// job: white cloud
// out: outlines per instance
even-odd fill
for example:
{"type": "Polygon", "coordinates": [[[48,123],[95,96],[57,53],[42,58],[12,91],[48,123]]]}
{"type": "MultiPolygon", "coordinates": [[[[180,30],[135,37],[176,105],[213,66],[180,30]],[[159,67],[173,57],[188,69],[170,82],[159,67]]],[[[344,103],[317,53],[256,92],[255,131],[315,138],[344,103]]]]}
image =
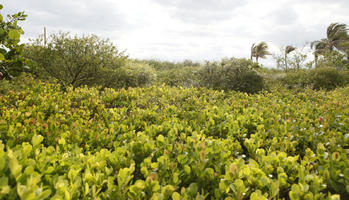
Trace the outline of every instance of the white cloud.
{"type": "MultiPolygon", "coordinates": [[[[251,44],[256,42],[265,41],[269,44],[271,51],[277,52],[280,47],[286,45],[294,45],[301,48],[307,42],[324,38],[327,26],[334,21],[349,24],[349,16],[347,12],[349,5],[349,0],[268,0],[264,1],[254,0],[149,0],[73,0],[33,0],[29,1],[13,0],[4,2],[0,1],[4,6],[3,13],[12,13],[24,10],[28,15],[28,19],[21,24],[26,32],[24,38],[34,37],[41,33],[45,25],[50,34],[59,30],[68,31],[78,34],[96,34],[104,38],[110,38],[121,50],[125,50],[132,58],[155,58],[175,61],[187,59],[192,59],[197,61],[210,60],[218,60],[224,57],[249,57],[251,44]]],[[[261,60],[265,65],[272,66],[273,61],[270,55],[269,59],[261,60]]]]}

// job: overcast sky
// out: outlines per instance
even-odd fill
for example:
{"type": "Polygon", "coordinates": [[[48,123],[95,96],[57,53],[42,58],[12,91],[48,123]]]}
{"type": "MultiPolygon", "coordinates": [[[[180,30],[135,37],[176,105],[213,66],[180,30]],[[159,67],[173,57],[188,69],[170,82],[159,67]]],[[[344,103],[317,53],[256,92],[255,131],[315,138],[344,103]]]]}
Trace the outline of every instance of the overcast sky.
{"type": "MultiPolygon", "coordinates": [[[[67,30],[73,34],[95,34],[103,38],[109,38],[121,50],[125,50],[131,58],[162,59],[160,60],[178,61],[189,59],[197,61],[212,60],[219,60],[225,57],[249,57],[251,44],[265,40],[269,44],[271,52],[276,53],[282,45],[290,45],[302,47],[309,42],[326,37],[326,27],[333,22],[349,24],[349,0],[214,0],[0,0],[4,7],[1,13],[5,14],[25,11],[28,16],[27,20],[20,24],[26,32],[22,39],[34,38],[43,33],[43,27],[46,26],[49,34],[67,30]]],[[[271,56],[262,62],[266,67],[274,64],[271,56]]]]}

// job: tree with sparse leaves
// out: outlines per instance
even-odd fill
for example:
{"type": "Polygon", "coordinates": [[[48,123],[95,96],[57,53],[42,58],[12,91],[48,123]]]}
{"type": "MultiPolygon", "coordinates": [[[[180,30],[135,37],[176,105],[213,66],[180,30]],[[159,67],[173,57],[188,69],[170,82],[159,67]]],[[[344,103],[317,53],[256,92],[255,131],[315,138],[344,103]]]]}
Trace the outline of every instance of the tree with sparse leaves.
{"type": "MultiPolygon", "coordinates": [[[[15,76],[18,76],[25,68],[25,63],[26,59],[24,59],[21,55],[23,51],[23,45],[19,44],[20,40],[20,37],[24,32],[20,26],[18,26],[18,22],[26,19],[27,15],[24,14],[24,12],[19,12],[19,13],[7,16],[7,21],[0,13],[0,74],[1,78],[11,79],[15,76]]],[[[3,7],[0,3],[0,12],[3,7]]]]}

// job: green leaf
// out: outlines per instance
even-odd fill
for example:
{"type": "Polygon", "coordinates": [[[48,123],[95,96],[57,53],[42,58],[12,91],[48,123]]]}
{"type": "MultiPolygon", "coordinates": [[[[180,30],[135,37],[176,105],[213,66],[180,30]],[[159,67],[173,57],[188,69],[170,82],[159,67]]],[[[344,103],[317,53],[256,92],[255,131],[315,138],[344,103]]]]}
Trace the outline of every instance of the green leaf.
{"type": "Polygon", "coordinates": [[[3,21],[3,17],[0,13],[0,22],[2,22],[3,21]]]}
{"type": "Polygon", "coordinates": [[[0,10],[4,7],[2,6],[4,5],[0,4],[0,10]]]}
{"type": "Polygon", "coordinates": [[[44,137],[40,135],[35,135],[32,137],[32,141],[31,141],[33,146],[37,146],[38,145],[43,141],[44,137]]]}
{"type": "Polygon", "coordinates": [[[133,175],[131,175],[133,171],[129,168],[124,168],[120,169],[120,170],[118,174],[118,177],[117,178],[119,186],[122,187],[126,186],[131,179],[133,178],[133,175]]]}
{"type": "Polygon", "coordinates": [[[252,193],[250,197],[250,200],[264,200],[267,198],[262,195],[260,190],[256,190],[258,191],[252,193]]]}
{"type": "Polygon", "coordinates": [[[273,197],[277,196],[277,195],[279,192],[279,182],[277,181],[275,181],[271,183],[270,188],[271,193],[271,197],[273,197]]]}
{"type": "Polygon", "coordinates": [[[0,180],[0,186],[1,188],[8,185],[8,177],[1,177],[0,180]]]}
{"type": "Polygon", "coordinates": [[[20,34],[17,30],[11,29],[8,34],[10,39],[15,40],[19,40],[20,38],[20,34]]]}
{"type": "Polygon", "coordinates": [[[340,200],[340,198],[341,200],[340,195],[336,194],[335,195],[331,195],[330,198],[330,200],[340,200]]]}
{"type": "Polygon", "coordinates": [[[234,181],[234,186],[236,191],[234,192],[241,192],[241,193],[245,192],[246,189],[244,183],[241,179],[238,179],[234,181]]]}
{"type": "Polygon", "coordinates": [[[197,183],[192,183],[190,184],[188,189],[192,196],[196,195],[196,194],[198,191],[198,187],[197,183]]]}
{"type": "Polygon", "coordinates": [[[176,185],[179,181],[179,177],[178,176],[179,174],[175,172],[173,174],[173,181],[176,185]]]}
{"type": "Polygon", "coordinates": [[[186,165],[184,166],[184,170],[186,174],[190,174],[191,173],[191,169],[190,166],[186,165]]]}
{"type": "Polygon", "coordinates": [[[39,194],[38,199],[41,199],[39,200],[44,199],[45,199],[49,197],[51,193],[51,191],[52,190],[49,189],[45,190],[39,194]]]}
{"type": "Polygon", "coordinates": [[[181,195],[179,193],[175,192],[172,194],[172,200],[180,200],[181,199],[181,195]]]}
{"type": "Polygon", "coordinates": [[[165,139],[163,135],[159,135],[157,138],[157,142],[158,141],[162,143],[165,142],[165,139]]]}
{"type": "Polygon", "coordinates": [[[1,52],[0,54],[0,61],[5,60],[5,58],[3,54],[1,52]]]}
{"type": "Polygon", "coordinates": [[[10,159],[10,163],[9,164],[12,176],[13,175],[16,179],[19,176],[22,170],[22,166],[20,165],[15,157],[14,157],[10,159]]]}

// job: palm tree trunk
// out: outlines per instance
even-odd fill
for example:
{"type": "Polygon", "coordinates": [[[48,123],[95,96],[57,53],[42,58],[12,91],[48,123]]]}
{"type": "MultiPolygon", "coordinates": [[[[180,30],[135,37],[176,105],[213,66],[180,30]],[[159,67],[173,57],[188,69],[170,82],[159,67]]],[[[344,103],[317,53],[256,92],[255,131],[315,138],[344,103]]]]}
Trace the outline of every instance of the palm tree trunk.
{"type": "Polygon", "coordinates": [[[256,61],[258,64],[258,58],[260,57],[256,56],[256,61]]]}
{"type": "Polygon", "coordinates": [[[287,60],[287,54],[285,52],[285,71],[289,70],[288,69],[287,60]]]}

